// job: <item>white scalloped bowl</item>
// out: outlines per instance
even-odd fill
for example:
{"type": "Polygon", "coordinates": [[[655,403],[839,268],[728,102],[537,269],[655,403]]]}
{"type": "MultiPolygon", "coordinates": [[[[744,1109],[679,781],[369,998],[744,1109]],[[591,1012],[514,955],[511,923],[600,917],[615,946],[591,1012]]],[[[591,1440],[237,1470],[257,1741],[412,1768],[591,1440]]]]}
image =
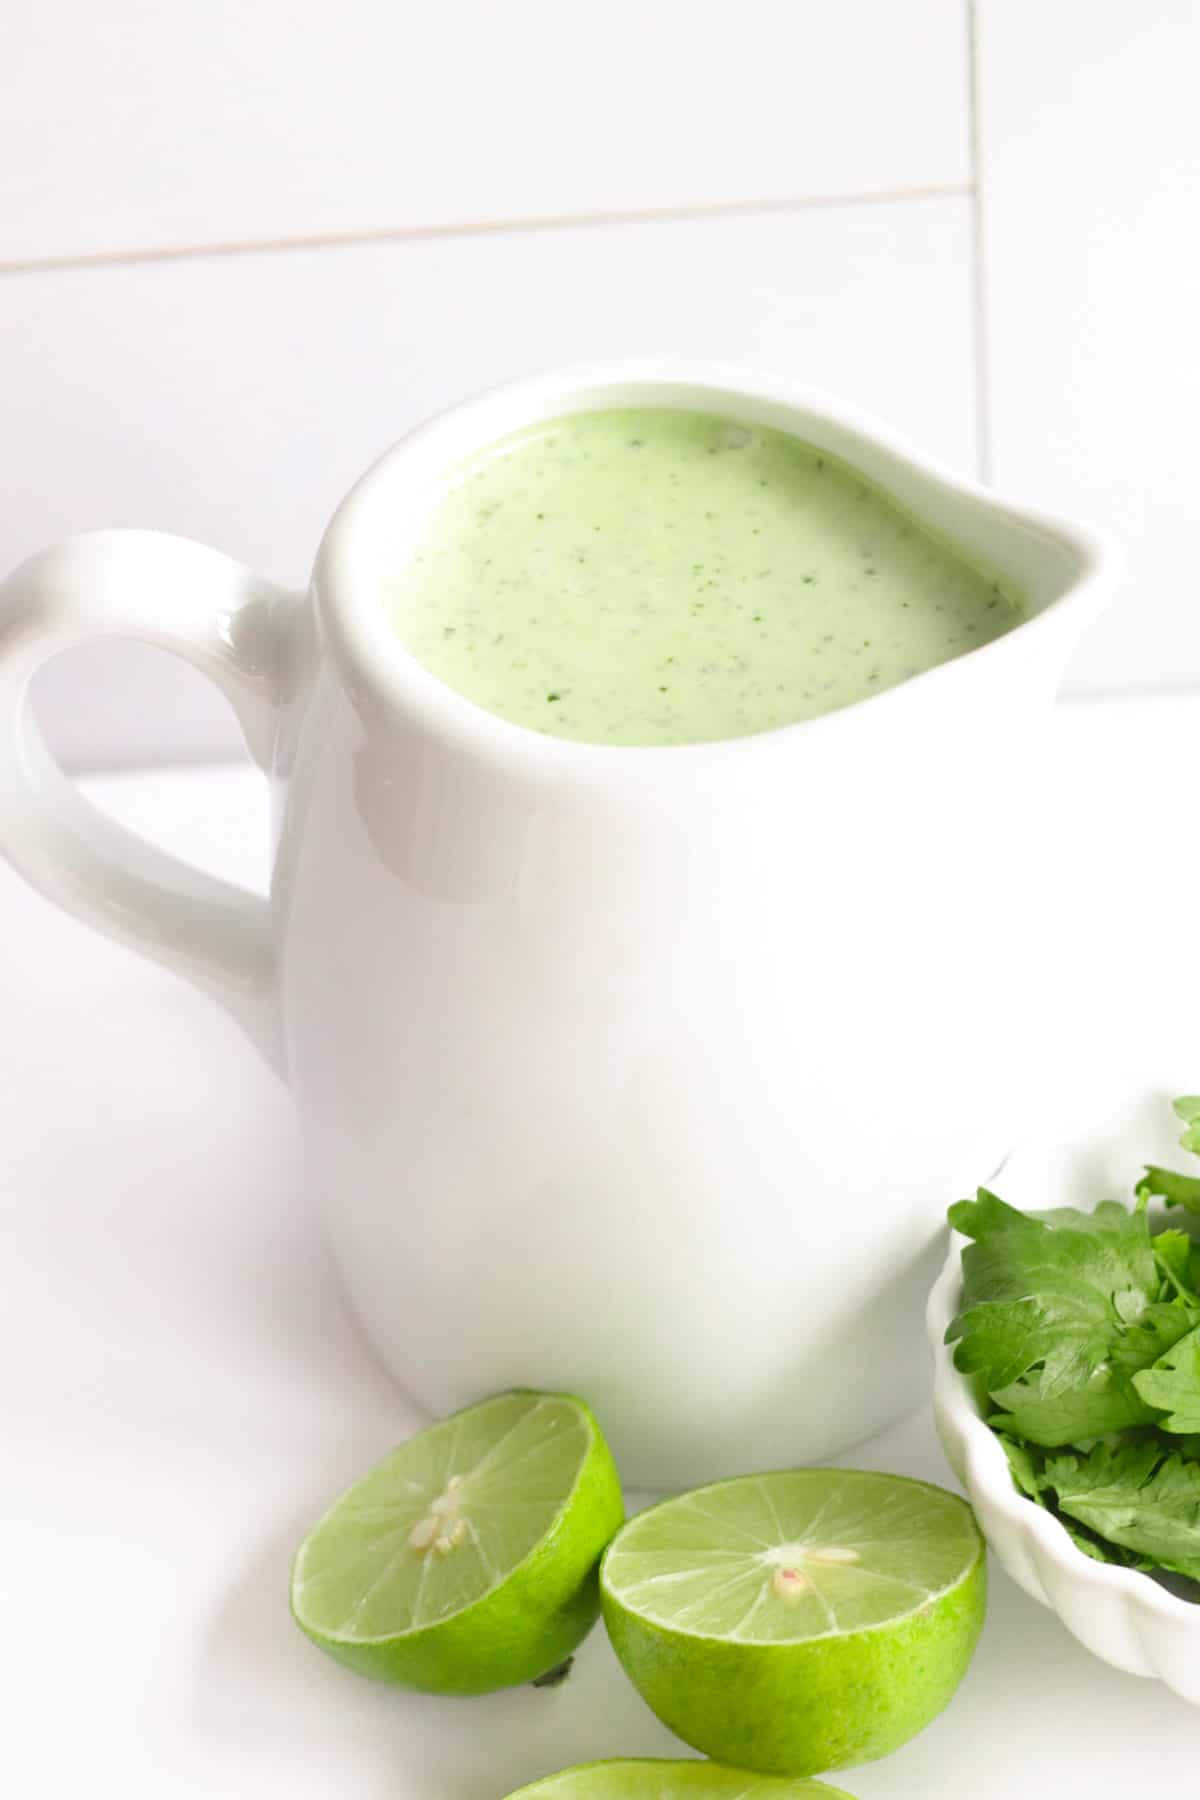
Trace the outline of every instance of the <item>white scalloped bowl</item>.
{"type": "MultiPolygon", "coordinates": [[[[1080,1643],[1105,1662],[1131,1674],[1160,1678],[1178,1695],[1200,1707],[1200,1605],[1178,1598],[1144,1573],[1096,1562],[1077,1549],[1060,1523],[1014,1487],[1004,1451],[980,1416],[969,1379],[957,1370],[944,1333],[957,1312],[961,1289],[961,1253],[966,1240],[954,1234],[949,1257],[929,1299],[926,1318],[934,1359],[934,1416],[945,1455],[971,1501],[988,1544],[1006,1571],[1029,1595],[1055,1612],[1080,1643]]],[[[1141,1095],[1135,1105],[1083,1133],[1040,1143],[1011,1157],[992,1182],[1003,1198],[1028,1210],[1064,1204],[1089,1206],[1105,1197],[1128,1197],[1145,1161],[1186,1163],[1171,1129],[1170,1095],[1189,1090],[1186,1078],[1179,1087],[1163,1085],[1141,1095]]]]}

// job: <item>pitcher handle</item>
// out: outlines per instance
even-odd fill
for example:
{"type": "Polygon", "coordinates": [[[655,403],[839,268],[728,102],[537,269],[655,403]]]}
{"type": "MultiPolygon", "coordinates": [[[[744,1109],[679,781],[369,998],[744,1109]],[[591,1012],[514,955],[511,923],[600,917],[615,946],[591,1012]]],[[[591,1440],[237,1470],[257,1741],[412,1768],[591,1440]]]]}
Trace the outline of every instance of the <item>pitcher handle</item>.
{"type": "Polygon", "coordinates": [[[27,690],[38,665],[72,644],[103,637],[130,638],[157,645],[183,657],[216,682],[233,706],[252,757],[268,767],[276,730],[283,606],[291,597],[226,556],[188,540],[150,531],[114,530],[81,535],[31,557],[0,588],[0,850],[33,886],[78,918],[190,980],[226,1007],[277,1071],[284,1073],[269,904],[248,891],[190,867],[112,821],[84,800],[51,757],[32,716],[27,690]]]}

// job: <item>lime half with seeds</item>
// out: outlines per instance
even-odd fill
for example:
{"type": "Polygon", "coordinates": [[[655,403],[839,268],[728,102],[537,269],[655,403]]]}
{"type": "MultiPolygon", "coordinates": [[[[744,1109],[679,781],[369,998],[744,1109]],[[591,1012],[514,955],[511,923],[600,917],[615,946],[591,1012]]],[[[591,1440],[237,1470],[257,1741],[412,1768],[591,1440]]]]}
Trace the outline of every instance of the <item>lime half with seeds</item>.
{"type": "Polygon", "coordinates": [[[598,1559],[624,1518],[619,1481],[610,1451],[589,1408],[572,1396],[514,1391],[450,1416],[407,1441],[342,1496],[302,1543],[292,1570],[291,1607],[299,1627],[327,1653],[365,1675],[441,1694],[476,1694],[533,1680],[565,1661],[598,1616],[598,1559]]]}
{"type": "Polygon", "coordinates": [[[817,1781],[752,1774],[710,1762],[690,1760],[627,1759],[595,1762],[572,1767],[519,1790],[508,1800],[851,1800],[841,1792],[817,1781]]]}
{"type": "Polygon", "coordinates": [[[893,1476],[846,1470],[806,1469],[732,1479],[664,1502],[633,1518],[617,1536],[601,1564],[601,1595],[607,1629],[625,1670],[657,1716],[687,1742],[725,1764],[778,1774],[811,1775],[885,1756],[923,1728],[949,1701],[966,1670],[983,1622],[986,1588],[984,1546],[967,1503],[938,1487],[893,1476]]]}

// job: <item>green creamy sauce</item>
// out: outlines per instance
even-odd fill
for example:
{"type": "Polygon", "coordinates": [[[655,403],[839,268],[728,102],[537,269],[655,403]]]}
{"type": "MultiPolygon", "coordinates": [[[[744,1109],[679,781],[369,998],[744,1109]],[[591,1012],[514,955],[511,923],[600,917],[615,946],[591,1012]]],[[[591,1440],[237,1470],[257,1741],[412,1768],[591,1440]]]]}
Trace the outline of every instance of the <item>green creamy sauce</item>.
{"type": "Polygon", "coordinates": [[[674,744],[761,732],[850,705],[1003,635],[1022,619],[1017,599],[911,518],[852,468],[781,432],[690,411],[629,409],[574,414],[516,436],[466,464],[426,517],[386,601],[398,635],[427,670],[480,706],[519,725],[566,738],[625,745],[674,744]]]}

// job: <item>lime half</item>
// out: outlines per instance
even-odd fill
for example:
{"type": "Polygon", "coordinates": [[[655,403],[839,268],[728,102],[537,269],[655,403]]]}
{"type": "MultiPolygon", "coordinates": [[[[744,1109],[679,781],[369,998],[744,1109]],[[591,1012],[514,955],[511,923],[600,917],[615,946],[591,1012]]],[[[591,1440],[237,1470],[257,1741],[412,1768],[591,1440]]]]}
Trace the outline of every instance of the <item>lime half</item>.
{"type": "Polygon", "coordinates": [[[571,1396],[518,1392],[492,1398],[436,1424],[402,1445],[342,1496],[306,1538],[293,1562],[291,1608],[300,1628],[328,1654],[366,1675],[442,1694],[474,1694],[535,1679],[568,1658],[598,1616],[597,1566],[602,1552],[624,1517],[620,1486],[611,1455],[590,1409],[571,1396]]]}
{"type": "Polygon", "coordinates": [[[508,1800],[850,1800],[849,1796],[820,1782],[784,1777],[754,1775],[710,1762],[686,1760],[627,1759],[595,1762],[572,1767],[519,1790],[508,1800]]]}
{"type": "Polygon", "coordinates": [[[654,1712],[685,1741],[725,1764],[781,1774],[810,1775],[883,1757],[923,1728],[948,1702],[965,1672],[983,1621],[986,1581],[983,1542],[968,1505],[940,1488],[899,1477],[854,1471],[812,1469],[736,1478],[667,1501],[633,1518],[614,1540],[601,1566],[602,1605],[609,1634],[626,1671],[654,1712]]]}

